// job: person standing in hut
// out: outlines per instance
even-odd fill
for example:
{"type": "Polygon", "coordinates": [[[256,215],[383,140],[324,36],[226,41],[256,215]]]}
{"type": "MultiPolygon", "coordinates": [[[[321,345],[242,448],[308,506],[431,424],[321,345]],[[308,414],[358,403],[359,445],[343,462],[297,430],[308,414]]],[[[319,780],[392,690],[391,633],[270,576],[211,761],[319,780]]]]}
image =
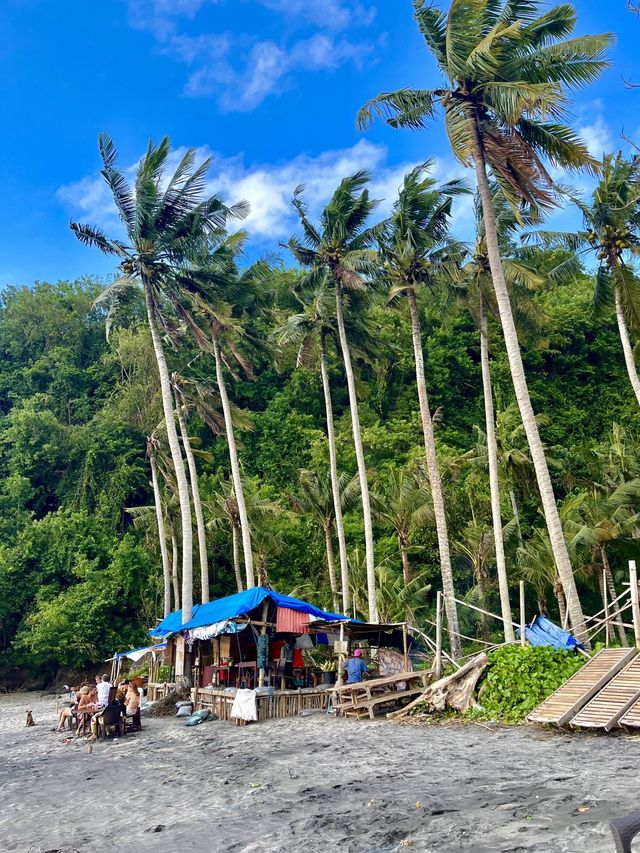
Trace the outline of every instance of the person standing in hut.
{"type": "Polygon", "coordinates": [[[346,661],[344,669],[347,684],[353,684],[361,682],[363,678],[368,673],[367,665],[362,657],[362,649],[356,648],[353,653],[353,656],[346,661]]]}
{"type": "Polygon", "coordinates": [[[281,672],[282,670],[284,684],[288,687],[293,687],[294,671],[294,655],[296,647],[295,638],[291,635],[283,646],[281,652],[281,672]]]}

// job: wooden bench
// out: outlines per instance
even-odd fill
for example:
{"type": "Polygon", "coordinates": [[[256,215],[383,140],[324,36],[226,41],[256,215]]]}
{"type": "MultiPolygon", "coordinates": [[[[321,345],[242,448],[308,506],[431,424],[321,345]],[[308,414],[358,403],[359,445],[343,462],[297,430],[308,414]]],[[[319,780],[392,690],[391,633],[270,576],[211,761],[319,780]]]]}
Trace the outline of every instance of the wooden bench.
{"type": "Polygon", "coordinates": [[[342,685],[334,688],[333,708],[342,715],[360,718],[367,716],[372,720],[375,715],[375,711],[379,706],[389,703],[397,704],[400,700],[414,697],[420,694],[431,680],[433,670],[421,670],[409,672],[397,673],[393,675],[375,679],[366,680],[353,684],[342,685]],[[404,689],[399,690],[398,686],[404,682],[404,689]]]}

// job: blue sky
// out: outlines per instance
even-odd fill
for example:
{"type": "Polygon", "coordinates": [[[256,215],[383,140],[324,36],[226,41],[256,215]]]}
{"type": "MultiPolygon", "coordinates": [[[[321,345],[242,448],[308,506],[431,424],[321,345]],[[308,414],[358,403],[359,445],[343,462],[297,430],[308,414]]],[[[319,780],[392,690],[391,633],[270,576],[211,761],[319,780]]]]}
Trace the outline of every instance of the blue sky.
{"type": "MultiPolygon", "coordinates": [[[[4,0],[0,6],[0,112],[2,152],[0,159],[0,286],[111,273],[113,261],[77,243],[67,226],[71,218],[117,228],[112,208],[98,176],[97,134],[106,129],[116,140],[123,168],[133,166],[149,139],[169,135],[176,149],[192,145],[215,157],[210,186],[231,202],[245,197],[253,206],[247,225],[255,252],[271,251],[296,228],[288,204],[293,187],[304,181],[313,208],[319,207],[342,176],[364,165],[375,173],[374,193],[389,204],[405,171],[413,164],[435,156],[437,174],[445,179],[461,172],[449,154],[441,123],[420,134],[377,127],[363,136],[354,129],[356,109],[377,91],[409,85],[430,86],[438,79],[412,19],[410,0],[56,0],[4,0]]],[[[626,90],[620,76],[640,81],[640,20],[626,10],[626,0],[578,0],[579,32],[615,32],[614,65],[596,85],[574,96],[573,120],[595,154],[621,145],[621,129],[640,138],[640,90],[626,90]]],[[[468,226],[469,209],[462,204],[455,227],[463,235],[468,226]]]]}

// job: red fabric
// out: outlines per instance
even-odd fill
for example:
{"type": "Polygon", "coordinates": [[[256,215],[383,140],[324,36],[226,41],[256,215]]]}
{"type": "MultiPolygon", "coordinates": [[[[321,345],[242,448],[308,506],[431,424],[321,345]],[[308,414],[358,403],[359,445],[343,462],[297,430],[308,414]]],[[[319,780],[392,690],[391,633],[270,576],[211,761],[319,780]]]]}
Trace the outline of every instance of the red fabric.
{"type": "Polygon", "coordinates": [[[293,664],[293,668],[303,668],[304,666],[303,654],[301,649],[296,648],[294,651],[293,664]]]}
{"type": "Polygon", "coordinates": [[[277,607],[276,632],[281,633],[285,633],[300,634],[309,632],[310,618],[309,614],[283,607],[277,607]]]}

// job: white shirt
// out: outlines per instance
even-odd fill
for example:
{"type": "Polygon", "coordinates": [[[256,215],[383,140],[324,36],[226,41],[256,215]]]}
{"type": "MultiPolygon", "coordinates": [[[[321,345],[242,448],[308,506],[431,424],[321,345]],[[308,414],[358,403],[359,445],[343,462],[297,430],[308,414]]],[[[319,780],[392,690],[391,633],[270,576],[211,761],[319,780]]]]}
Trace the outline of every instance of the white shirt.
{"type": "Polygon", "coordinates": [[[109,692],[112,686],[108,681],[106,682],[102,681],[97,684],[97,689],[98,703],[105,706],[109,704],[109,692]]]}

